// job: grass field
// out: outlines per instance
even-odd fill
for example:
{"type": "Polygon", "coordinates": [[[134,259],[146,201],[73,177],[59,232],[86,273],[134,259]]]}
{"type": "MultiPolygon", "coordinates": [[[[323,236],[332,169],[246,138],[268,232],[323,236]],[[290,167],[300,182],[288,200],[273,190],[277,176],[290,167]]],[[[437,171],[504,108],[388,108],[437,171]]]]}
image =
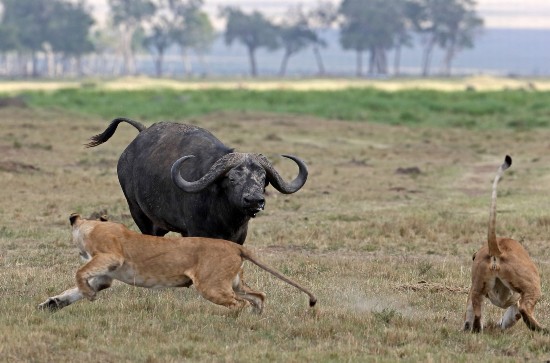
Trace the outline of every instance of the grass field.
{"type": "Polygon", "coordinates": [[[543,296],[535,313],[541,324],[550,327],[550,243],[550,212],[547,198],[550,179],[550,164],[545,160],[550,148],[550,93],[520,91],[443,93],[415,90],[391,92],[369,89],[297,92],[290,91],[212,90],[115,91],[87,88],[49,92],[26,91],[23,97],[28,107],[0,107],[0,362],[77,360],[94,362],[267,361],[541,361],[550,359],[550,337],[530,332],[522,322],[505,333],[494,327],[503,311],[487,303],[483,314],[487,326],[483,334],[468,334],[461,331],[470,276],[471,256],[485,241],[491,181],[506,152],[515,160],[499,186],[497,232],[523,241],[541,272],[543,296]],[[135,228],[115,175],[118,156],[136,135],[136,129],[122,124],[109,142],[94,149],[82,148],[88,137],[102,131],[115,116],[131,116],[147,124],[165,119],[196,124],[209,130],[238,151],[260,152],[268,156],[287,179],[296,175],[295,165],[277,155],[287,153],[303,157],[311,168],[305,187],[294,195],[281,195],[269,186],[266,210],[250,223],[247,243],[262,259],[317,293],[318,307],[309,311],[305,296],[248,263],[245,271],[249,284],[267,293],[267,305],[261,317],[247,310],[236,314],[200,298],[194,289],[148,290],[115,283],[112,289],[100,293],[96,302],[83,301],[53,314],[36,310],[36,304],[73,285],[74,273],[80,262],[69,235],[68,216],[74,211],[85,215],[106,209],[111,219],[135,228]]]}

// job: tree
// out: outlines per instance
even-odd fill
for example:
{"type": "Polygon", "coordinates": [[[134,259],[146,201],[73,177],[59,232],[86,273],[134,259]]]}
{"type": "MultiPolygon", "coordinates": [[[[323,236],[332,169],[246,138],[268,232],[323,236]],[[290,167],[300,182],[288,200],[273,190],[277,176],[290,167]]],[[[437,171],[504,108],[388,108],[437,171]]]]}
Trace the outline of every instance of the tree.
{"type": "Polygon", "coordinates": [[[1,72],[5,74],[9,74],[8,53],[18,48],[16,33],[12,26],[7,25],[0,21],[0,51],[2,70],[1,72]]]}
{"type": "Polygon", "coordinates": [[[429,73],[432,54],[435,46],[438,45],[446,49],[445,61],[446,67],[446,72],[450,74],[450,68],[452,60],[459,49],[467,48],[473,46],[473,39],[477,30],[483,25],[482,19],[475,14],[475,0],[410,0],[410,8],[414,14],[411,18],[414,23],[416,31],[423,35],[424,39],[424,47],[422,61],[422,75],[426,77],[429,73]]]}
{"type": "Polygon", "coordinates": [[[27,75],[27,65],[29,56],[31,60],[31,73],[33,77],[39,76],[38,59],[46,52],[47,64],[53,63],[53,54],[57,53],[61,54],[66,58],[76,59],[80,70],[80,59],[83,54],[93,51],[93,46],[89,38],[90,29],[93,24],[93,20],[82,1],[74,2],[69,2],[61,0],[0,0],[3,8],[3,17],[0,27],[0,51],[17,53],[17,62],[22,68],[21,74],[27,75]]]}
{"type": "Polygon", "coordinates": [[[166,16],[162,15],[154,20],[148,33],[143,37],[143,43],[147,49],[151,50],[154,58],[156,77],[162,77],[164,56],[166,50],[173,43],[172,24],[166,16]]]}
{"type": "Polygon", "coordinates": [[[111,55],[116,54],[116,52],[119,42],[117,31],[113,27],[108,26],[93,30],[91,39],[94,46],[95,52],[92,56],[90,62],[95,72],[104,75],[116,75],[118,72],[117,59],[111,55]]]}
{"type": "Polygon", "coordinates": [[[3,20],[0,24],[0,53],[4,54],[11,51],[16,50],[19,46],[17,36],[17,30],[15,29],[13,24],[6,24],[3,20]]]}
{"type": "Polygon", "coordinates": [[[12,51],[18,48],[19,44],[17,39],[17,35],[16,30],[12,24],[7,24],[4,22],[0,22],[0,52],[3,53],[7,52],[12,51]]]}
{"type": "Polygon", "coordinates": [[[396,42],[397,35],[402,32],[402,14],[400,10],[401,0],[344,0],[340,6],[339,12],[342,16],[343,20],[341,27],[340,42],[343,48],[355,50],[357,55],[357,76],[362,76],[362,56],[365,51],[370,52],[369,63],[369,73],[372,74],[376,73],[383,74],[387,73],[387,58],[386,51],[394,46],[396,42]]]}
{"type": "Polygon", "coordinates": [[[143,21],[151,17],[155,12],[155,6],[153,2],[149,0],[109,0],[109,5],[111,9],[111,13],[113,24],[118,26],[120,34],[120,47],[123,59],[123,65],[122,74],[130,74],[135,72],[134,51],[134,37],[138,29],[142,24],[143,21]]]}
{"type": "MultiPolygon", "coordinates": [[[[280,74],[283,77],[286,73],[286,69],[289,58],[308,46],[319,42],[318,36],[314,31],[310,29],[308,24],[301,15],[295,19],[290,18],[290,20],[285,22],[278,28],[279,32],[280,42],[284,51],[283,58],[281,63],[280,74]]],[[[290,9],[289,14],[301,14],[301,10],[290,9]]]]}
{"type": "MultiPolygon", "coordinates": [[[[12,37],[11,44],[19,54],[21,59],[30,54],[31,60],[31,72],[33,77],[38,76],[38,70],[37,65],[38,61],[37,54],[43,49],[43,45],[47,38],[47,27],[49,19],[51,19],[53,7],[55,3],[47,0],[2,0],[3,10],[4,10],[2,26],[12,37]]],[[[26,65],[26,61],[20,61],[19,64],[26,65]]],[[[26,75],[26,67],[24,67],[23,74],[26,75]]]]}
{"type": "Polygon", "coordinates": [[[257,77],[257,68],[255,54],[258,49],[264,47],[270,50],[274,50],[280,47],[278,40],[278,32],[276,27],[260,13],[256,11],[249,15],[236,8],[231,7],[227,7],[222,10],[222,15],[227,19],[227,23],[225,33],[225,41],[227,45],[231,45],[234,41],[238,41],[244,45],[247,49],[252,77],[257,77]]]}
{"type": "Polygon", "coordinates": [[[400,73],[401,51],[403,47],[412,47],[412,38],[411,33],[414,29],[412,18],[415,17],[415,9],[411,7],[411,3],[406,0],[397,4],[398,8],[400,22],[397,25],[395,37],[394,51],[395,49],[394,58],[394,75],[399,77],[400,73]]]}
{"type": "Polygon", "coordinates": [[[176,17],[173,32],[174,41],[179,45],[182,57],[184,68],[184,73],[188,76],[191,72],[191,67],[188,54],[189,50],[194,50],[197,54],[201,55],[209,50],[215,38],[215,33],[214,28],[207,14],[200,9],[203,5],[203,0],[171,0],[171,6],[176,17]]]}
{"type": "Polygon", "coordinates": [[[315,42],[313,42],[312,47],[320,75],[325,75],[325,69],[321,54],[320,48],[325,48],[327,45],[326,41],[322,38],[321,33],[322,32],[333,25],[337,18],[337,10],[333,4],[333,3],[326,1],[319,1],[316,6],[309,11],[303,16],[303,20],[306,21],[310,29],[315,32],[316,36],[315,42]]]}
{"type": "Polygon", "coordinates": [[[76,4],[59,1],[54,3],[54,11],[55,17],[50,20],[47,30],[47,40],[51,47],[53,52],[59,52],[66,58],[75,57],[77,64],[77,68],[78,74],[82,74],[81,56],[94,51],[94,46],[89,36],[90,30],[94,23],[92,16],[85,9],[83,3],[76,4]]]}
{"type": "Polygon", "coordinates": [[[437,34],[437,41],[439,46],[444,49],[445,53],[444,60],[444,68],[443,73],[449,77],[451,73],[451,65],[454,58],[459,51],[465,48],[472,48],[474,44],[474,38],[483,26],[483,19],[479,18],[473,8],[475,3],[470,0],[463,0],[462,3],[455,2],[449,6],[449,11],[446,15],[445,27],[437,34]]]}

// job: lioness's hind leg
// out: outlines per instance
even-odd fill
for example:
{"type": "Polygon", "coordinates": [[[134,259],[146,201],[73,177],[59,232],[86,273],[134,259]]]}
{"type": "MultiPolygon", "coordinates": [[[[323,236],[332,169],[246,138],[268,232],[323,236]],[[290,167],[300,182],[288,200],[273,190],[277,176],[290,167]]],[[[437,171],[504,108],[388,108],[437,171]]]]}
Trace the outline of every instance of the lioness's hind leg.
{"type": "Polygon", "coordinates": [[[528,328],[534,331],[543,331],[543,328],[534,317],[534,309],[535,305],[540,297],[540,293],[536,293],[531,295],[524,294],[521,298],[519,304],[519,311],[522,317],[528,328]]]}
{"type": "Polygon", "coordinates": [[[235,277],[233,284],[233,289],[239,297],[248,301],[251,303],[257,313],[262,313],[265,299],[265,294],[261,292],[251,289],[242,279],[242,273],[241,273],[235,277]]]}
{"type": "Polygon", "coordinates": [[[237,295],[241,298],[250,302],[253,307],[254,307],[254,311],[260,314],[263,312],[263,308],[265,299],[265,295],[264,293],[252,290],[250,290],[245,292],[243,291],[236,291],[237,295]]]}
{"type": "MultiPolygon", "coordinates": [[[[114,271],[122,265],[123,261],[120,256],[109,254],[97,254],[87,263],[78,270],[76,274],[76,278],[77,286],[83,296],[90,300],[94,300],[97,290],[90,285],[90,280],[94,278],[100,278],[100,280],[105,281],[112,280],[108,275],[109,273],[114,271]]],[[[109,281],[109,283],[107,287],[111,286],[109,281]]]]}
{"type": "Polygon", "coordinates": [[[483,296],[480,294],[473,291],[470,291],[467,304],[467,308],[465,316],[464,330],[467,331],[479,332],[483,329],[481,317],[482,312],[483,296]]]}
{"type": "Polygon", "coordinates": [[[239,297],[236,294],[232,289],[231,282],[225,283],[221,287],[219,284],[203,283],[197,283],[195,280],[195,286],[199,293],[206,299],[216,304],[225,306],[231,309],[241,309],[251,304],[250,302],[239,297]]]}
{"type": "Polygon", "coordinates": [[[516,303],[508,308],[505,312],[502,318],[499,323],[499,325],[502,329],[506,329],[512,327],[521,317],[520,311],[519,309],[519,305],[516,303]]]}

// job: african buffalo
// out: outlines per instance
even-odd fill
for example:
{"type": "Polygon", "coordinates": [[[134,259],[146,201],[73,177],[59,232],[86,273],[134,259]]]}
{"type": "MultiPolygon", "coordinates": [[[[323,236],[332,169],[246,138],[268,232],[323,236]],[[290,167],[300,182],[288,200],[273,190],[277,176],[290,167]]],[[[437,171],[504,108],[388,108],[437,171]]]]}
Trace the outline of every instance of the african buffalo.
{"type": "Polygon", "coordinates": [[[197,126],[165,122],[156,123],[148,128],[138,122],[124,118],[116,118],[103,133],[93,136],[86,146],[93,147],[106,142],[114,133],[119,123],[126,122],[138,129],[139,134],[128,146],[119,158],[117,169],[118,177],[132,216],[142,233],[152,235],[162,236],[171,231],[178,232],[185,236],[220,238],[243,244],[246,238],[248,221],[265,207],[264,190],[269,183],[281,193],[288,194],[298,191],[306,182],[308,171],[304,162],[295,156],[283,155],[297,163],[299,170],[298,176],[291,182],[285,182],[266,157],[260,154],[239,153],[226,146],[208,131],[197,126]]]}

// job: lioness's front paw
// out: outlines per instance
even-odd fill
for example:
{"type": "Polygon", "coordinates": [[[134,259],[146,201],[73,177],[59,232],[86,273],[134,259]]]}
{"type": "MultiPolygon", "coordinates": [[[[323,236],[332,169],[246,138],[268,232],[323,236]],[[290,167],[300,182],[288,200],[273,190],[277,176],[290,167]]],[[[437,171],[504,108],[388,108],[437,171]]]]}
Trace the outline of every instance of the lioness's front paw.
{"type": "Polygon", "coordinates": [[[46,301],[38,305],[38,309],[45,310],[56,311],[68,305],[66,302],[57,298],[48,298],[46,301]]]}

